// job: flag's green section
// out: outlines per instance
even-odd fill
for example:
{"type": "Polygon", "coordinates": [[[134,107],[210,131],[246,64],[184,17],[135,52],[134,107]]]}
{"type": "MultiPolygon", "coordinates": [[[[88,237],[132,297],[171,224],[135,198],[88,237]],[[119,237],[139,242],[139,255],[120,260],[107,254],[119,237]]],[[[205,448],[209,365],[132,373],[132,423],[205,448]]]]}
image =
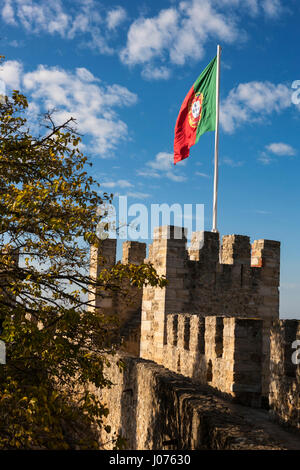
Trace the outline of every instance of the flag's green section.
{"type": "Polygon", "coordinates": [[[217,57],[215,57],[208,65],[198,78],[194,84],[194,90],[195,94],[199,92],[203,94],[202,113],[201,119],[199,122],[196,133],[196,139],[195,143],[197,143],[201,135],[208,131],[215,131],[216,111],[216,83],[217,61],[217,57]]]}

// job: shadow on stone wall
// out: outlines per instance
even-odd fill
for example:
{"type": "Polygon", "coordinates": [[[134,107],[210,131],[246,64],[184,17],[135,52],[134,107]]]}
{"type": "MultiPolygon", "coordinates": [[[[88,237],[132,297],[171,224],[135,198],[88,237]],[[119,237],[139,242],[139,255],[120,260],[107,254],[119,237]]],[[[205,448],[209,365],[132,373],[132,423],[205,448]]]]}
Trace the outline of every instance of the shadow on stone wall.
{"type": "Polygon", "coordinates": [[[139,396],[137,372],[136,364],[133,362],[128,362],[124,374],[123,384],[121,396],[120,411],[120,425],[119,432],[126,440],[128,448],[135,449],[137,445],[137,411],[139,396]]]}
{"type": "MultiPolygon", "coordinates": [[[[270,436],[262,424],[262,420],[267,421],[266,428],[277,426],[270,423],[266,415],[259,415],[260,421],[255,422],[248,421],[249,417],[260,412],[249,409],[248,414],[244,412],[248,408],[226,402],[223,398],[219,398],[211,388],[184,376],[171,371],[150,361],[127,356],[121,356],[126,366],[122,374],[113,363],[117,358],[113,361],[107,373],[112,379],[115,385],[109,390],[103,390],[103,398],[112,414],[108,419],[112,426],[112,432],[118,432],[127,439],[127,450],[191,450],[195,449],[206,450],[228,449],[241,450],[259,449],[264,450],[281,449],[280,444],[270,436]]],[[[275,428],[273,435],[281,431],[275,428]]]]}

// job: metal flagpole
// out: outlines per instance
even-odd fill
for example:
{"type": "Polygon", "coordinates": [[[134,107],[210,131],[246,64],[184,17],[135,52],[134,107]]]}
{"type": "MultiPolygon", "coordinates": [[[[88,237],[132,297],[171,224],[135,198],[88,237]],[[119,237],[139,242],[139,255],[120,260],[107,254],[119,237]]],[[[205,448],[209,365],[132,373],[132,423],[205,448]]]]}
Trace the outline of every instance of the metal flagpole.
{"type": "Polygon", "coordinates": [[[221,47],[219,44],[217,47],[217,62],[216,85],[216,116],[215,139],[215,149],[214,172],[214,187],[213,210],[213,219],[212,232],[218,232],[217,227],[217,208],[218,186],[218,158],[219,136],[219,115],[220,81],[220,65],[221,47]]]}

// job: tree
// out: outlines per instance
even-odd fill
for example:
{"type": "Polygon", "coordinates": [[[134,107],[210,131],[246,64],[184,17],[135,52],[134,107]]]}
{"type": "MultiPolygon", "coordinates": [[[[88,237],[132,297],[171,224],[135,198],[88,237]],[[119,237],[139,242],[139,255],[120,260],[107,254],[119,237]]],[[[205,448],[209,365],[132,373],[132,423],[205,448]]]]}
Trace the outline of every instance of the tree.
{"type": "Polygon", "coordinates": [[[117,323],[115,316],[108,318],[88,306],[87,294],[92,287],[104,292],[122,290],[122,285],[134,285],[141,287],[145,284],[164,286],[166,281],[158,276],[151,264],[125,265],[118,263],[109,271],[103,272],[96,281],[91,279],[83,266],[88,267],[89,246],[97,241],[96,228],[99,221],[98,207],[111,200],[112,194],[99,195],[99,185],[86,172],[87,159],[79,149],[80,138],[72,128],[75,120],[71,119],[59,126],[54,123],[53,115],[49,112],[44,118],[42,135],[34,136],[27,127],[26,111],[28,106],[26,98],[15,90],[11,98],[5,97],[0,106],[0,319],[2,326],[0,337],[7,345],[7,364],[0,366],[0,448],[10,449],[21,448],[67,449],[74,448],[98,448],[95,431],[109,411],[99,400],[93,388],[109,387],[112,383],[105,377],[104,367],[109,361],[109,354],[114,354],[117,323]]]}

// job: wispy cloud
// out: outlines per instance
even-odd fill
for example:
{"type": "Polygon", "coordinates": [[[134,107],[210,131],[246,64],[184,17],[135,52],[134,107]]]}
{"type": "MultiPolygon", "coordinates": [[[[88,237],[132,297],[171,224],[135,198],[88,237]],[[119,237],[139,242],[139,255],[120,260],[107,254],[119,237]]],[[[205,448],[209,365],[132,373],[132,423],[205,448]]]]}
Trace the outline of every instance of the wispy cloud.
{"type": "Polygon", "coordinates": [[[147,80],[167,80],[171,75],[171,70],[165,66],[157,67],[147,64],[144,68],[142,72],[142,76],[147,80]]]}
{"type": "Polygon", "coordinates": [[[28,32],[36,34],[45,31],[51,34],[58,34],[64,37],[67,31],[71,26],[71,16],[64,11],[61,1],[59,0],[53,0],[50,2],[43,1],[38,2],[29,0],[4,0],[2,11],[2,18],[4,22],[14,25],[22,25],[28,32]]]}
{"type": "MultiPolygon", "coordinates": [[[[154,178],[160,178],[165,177],[173,181],[178,182],[183,182],[187,180],[187,178],[184,174],[180,174],[176,173],[177,169],[175,169],[173,162],[174,154],[163,152],[158,153],[153,161],[148,161],[146,164],[146,168],[137,171],[138,175],[140,176],[154,178]]],[[[182,162],[179,166],[184,166],[186,162],[182,162]]]]}
{"type": "Polygon", "coordinates": [[[109,30],[115,30],[121,24],[126,20],[127,16],[126,10],[122,7],[118,6],[118,7],[111,9],[113,10],[108,11],[106,19],[107,26],[109,30]]]}
{"type": "Polygon", "coordinates": [[[4,22],[10,25],[14,25],[14,27],[17,23],[15,19],[15,15],[14,10],[12,3],[14,3],[10,0],[5,0],[3,5],[1,13],[2,19],[4,22]]]}
{"type": "Polygon", "coordinates": [[[277,18],[283,10],[283,7],[280,0],[263,0],[262,3],[262,7],[266,15],[267,16],[273,18],[277,18]]]}
{"type": "Polygon", "coordinates": [[[150,197],[151,195],[147,193],[137,192],[133,192],[129,191],[128,193],[127,191],[127,196],[130,197],[134,198],[135,199],[145,199],[150,197]]]}
{"type": "Polygon", "coordinates": [[[133,187],[133,184],[126,180],[116,180],[118,181],[103,182],[102,181],[101,186],[109,188],[129,188],[133,187]]]}
{"type": "Polygon", "coordinates": [[[210,176],[208,174],[200,172],[195,172],[195,175],[198,176],[205,178],[210,178],[210,176]]]}
{"type": "Polygon", "coordinates": [[[265,164],[269,164],[275,160],[274,157],[275,156],[279,157],[284,156],[290,157],[291,156],[295,156],[297,152],[291,145],[280,142],[278,143],[272,143],[268,145],[266,145],[264,150],[260,153],[260,155],[258,159],[261,163],[265,164]]]}
{"type": "Polygon", "coordinates": [[[262,151],[259,156],[258,159],[261,163],[265,165],[269,165],[272,161],[273,160],[271,156],[267,153],[263,151],[262,151]]]}
{"type": "MultiPolygon", "coordinates": [[[[114,192],[114,197],[119,196],[121,195],[120,190],[124,190],[128,189],[127,193],[126,190],[125,193],[122,191],[122,195],[125,195],[134,199],[139,199],[141,200],[149,198],[151,195],[147,193],[133,190],[133,189],[135,185],[130,182],[130,181],[123,179],[118,179],[120,180],[110,181],[105,181],[101,183],[101,187],[110,189],[114,190],[115,188],[118,192],[114,192]]],[[[142,186],[142,183],[138,183],[139,186],[142,186]]]]}
{"type": "Polygon", "coordinates": [[[292,156],[296,155],[297,152],[296,151],[292,146],[281,142],[277,143],[272,143],[266,146],[266,150],[276,155],[281,156],[292,156]]]}
{"type": "Polygon", "coordinates": [[[271,213],[271,212],[263,210],[255,210],[254,212],[261,215],[270,215],[271,213]]]}
{"type": "Polygon", "coordinates": [[[27,33],[39,35],[43,34],[58,35],[63,38],[69,40],[79,37],[82,41],[82,45],[96,49],[100,54],[112,54],[114,51],[110,44],[110,33],[118,28],[127,18],[127,14],[124,8],[119,6],[113,8],[106,12],[101,4],[95,0],[76,0],[72,2],[57,0],[3,0],[0,9],[2,20],[6,24],[17,27],[18,26],[24,28],[27,33]]]}
{"type": "Polygon", "coordinates": [[[24,47],[24,41],[13,40],[11,41],[7,44],[11,47],[17,48],[24,47]]]}
{"type": "Polygon", "coordinates": [[[233,7],[240,10],[242,12],[247,12],[250,16],[255,17],[263,13],[267,18],[273,19],[278,17],[283,10],[281,0],[215,0],[215,3],[222,7],[233,7]]]}
{"type": "Polygon", "coordinates": [[[230,158],[229,158],[226,157],[221,160],[221,165],[222,163],[233,168],[237,168],[243,166],[244,162],[242,161],[236,161],[230,158]]]}

